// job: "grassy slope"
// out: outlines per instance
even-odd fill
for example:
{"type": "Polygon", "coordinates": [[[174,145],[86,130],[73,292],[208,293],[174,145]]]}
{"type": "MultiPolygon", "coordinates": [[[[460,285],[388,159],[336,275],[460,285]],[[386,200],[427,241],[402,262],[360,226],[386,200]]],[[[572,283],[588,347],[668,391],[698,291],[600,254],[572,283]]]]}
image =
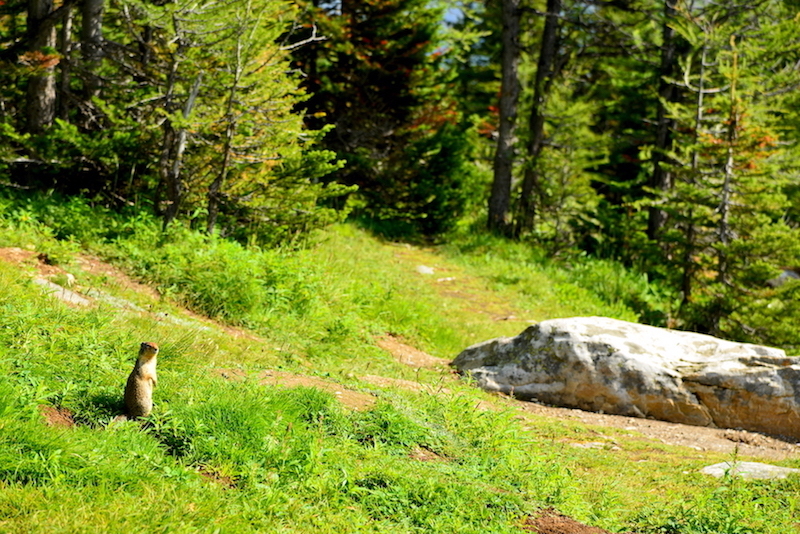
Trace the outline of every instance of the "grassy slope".
{"type": "Polygon", "coordinates": [[[40,210],[26,214],[7,208],[0,246],[27,246],[61,259],[82,288],[93,287],[159,312],[180,313],[170,300],[153,301],[120,285],[112,278],[90,275],[69,259],[86,245],[194,308],[252,329],[258,336],[236,335],[221,327],[209,330],[158,321],[154,315],[122,310],[103,304],[90,310],[70,308],[45,297],[16,267],[0,262],[0,400],[0,532],[253,532],[517,532],[520,517],[548,504],[582,520],[614,530],[635,529],[640,532],[790,532],[798,518],[797,481],[719,483],[696,474],[699,467],[728,458],[653,444],[628,433],[517,414],[500,400],[449,379],[449,395],[432,395],[370,385],[357,377],[372,374],[436,384],[448,378],[435,371],[416,371],[401,365],[374,344],[373,335],[392,332],[439,357],[450,358],[471,341],[518,333],[529,321],[558,316],[599,314],[631,319],[632,313],[619,303],[610,305],[553,269],[498,253],[491,242],[458,254],[382,243],[347,225],[322,235],[318,246],[296,254],[251,253],[220,241],[206,245],[186,234],[153,248],[152,225],[143,221],[111,238],[78,233],[70,243],[40,210]],[[139,341],[156,340],[162,347],[155,412],[145,432],[135,423],[107,424],[120,409],[121,389],[139,341]],[[329,394],[310,388],[285,389],[260,385],[255,374],[270,367],[318,376],[378,395],[376,407],[362,412],[346,410],[329,394]],[[70,410],[81,425],[66,430],[43,425],[41,404],[70,410]],[[598,435],[613,436],[619,451],[572,448],[565,441],[597,441],[598,435]],[[212,369],[238,367],[251,378],[242,382],[225,382],[212,369]],[[414,459],[419,449],[435,453],[433,462],[414,459]],[[433,276],[416,273],[418,264],[435,268],[433,276]],[[480,401],[493,403],[495,410],[476,410],[480,401]]]}

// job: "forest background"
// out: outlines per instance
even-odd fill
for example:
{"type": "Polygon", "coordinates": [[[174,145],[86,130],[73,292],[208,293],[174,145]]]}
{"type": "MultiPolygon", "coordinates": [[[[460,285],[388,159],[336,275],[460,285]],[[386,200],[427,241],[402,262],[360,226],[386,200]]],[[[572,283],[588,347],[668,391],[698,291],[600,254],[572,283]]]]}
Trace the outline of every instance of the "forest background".
{"type": "Polygon", "coordinates": [[[800,4],[793,0],[703,2],[528,0],[470,2],[414,0],[268,1],[8,0],[0,2],[0,181],[15,198],[45,193],[81,198],[90,205],[158,215],[164,226],[183,224],[255,247],[301,246],[314,230],[348,217],[387,237],[444,243],[460,233],[489,232],[527,244],[532,251],[568,265],[585,255],[617,263],[647,278],[652,295],[632,304],[641,321],[797,350],[800,281],[774,282],[781,272],[800,265],[800,155],[797,141],[800,134],[800,4]]]}

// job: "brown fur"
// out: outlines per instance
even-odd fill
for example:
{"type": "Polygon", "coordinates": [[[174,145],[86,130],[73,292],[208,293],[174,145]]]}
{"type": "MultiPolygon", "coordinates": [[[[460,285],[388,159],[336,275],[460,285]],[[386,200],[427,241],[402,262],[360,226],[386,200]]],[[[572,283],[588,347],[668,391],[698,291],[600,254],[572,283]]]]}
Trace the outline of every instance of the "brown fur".
{"type": "Polygon", "coordinates": [[[127,381],[124,396],[125,403],[129,418],[134,419],[141,417],[145,417],[152,412],[152,394],[157,382],[156,368],[157,356],[159,349],[155,343],[146,342],[141,344],[137,361],[127,381]]]}

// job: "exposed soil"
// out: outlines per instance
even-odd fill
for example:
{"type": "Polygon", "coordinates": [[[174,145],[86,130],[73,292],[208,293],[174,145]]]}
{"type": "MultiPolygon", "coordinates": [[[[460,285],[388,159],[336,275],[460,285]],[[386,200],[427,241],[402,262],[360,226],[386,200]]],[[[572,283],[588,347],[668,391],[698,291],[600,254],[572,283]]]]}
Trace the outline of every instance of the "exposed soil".
{"type": "MultiPolygon", "coordinates": [[[[772,461],[800,457],[800,448],[794,441],[742,430],[726,429],[693,426],[648,419],[596,413],[573,409],[547,406],[533,402],[511,401],[525,413],[563,420],[572,420],[593,426],[617,428],[639,433],[651,439],[665,444],[688,447],[698,451],[708,451],[731,454],[738,450],[738,454],[772,461]]],[[[609,446],[615,445],[612,440],[603,442],[609,446]]]]}
{"type": "Polygon", "coordinates": [[[393,355],[400,363],[417,368],[425,368],[448,367],[449,360],[434,357],[405,343],[402,338],[393,334],[384,334],[386,335],[376,337],[375,341],[378,346],[393,355]]]}
{"type": "MultiPolygon", "coordinates": [[[[377,399],[372,395],[347,388],[334,382],[311,376],[302,375],[275,370],[269,370],[261,373],[256,377],[262,385],[278,386],[290,388],[295,387],[314,387],[332,393],[346,407],[357,411],[367,410],[374,406],[377,399]]],[[[243,381],[249,377],[246,372],[236,369],[216,369],[212,372],[225,379],[236,381],[243,381]]]]}
{"type": "Polygon", "coordinates": [[[408,380],[384,377],[375,375],[366,375],[359,377],[360,380],[379,387],[395,387],[420,393],[423,392],[431,394],[442,394],[446,395],[451,393],[450,390],[440,384],[434,385],[408,380]]]}
{"type": "MultiPolygon", "coordinates": [[[[47,255],[15,247],[0,248],[0,260],[19,265],[26,265],[35,269],[34,280],[54,297],[73,307],[92,306],[96,301],[98,291],[88,291],[75,281],[75,277],[60,266],[52,264],[47,255]],[[54,280],[60,283],[66,282],[65,287],[57,285],[54,280]]],[[[83,272],[96,276],[105,277],[120,287],[144,295],[156,302],[160,300],[160,294],[152,287],[134,280],[118,268],[92,255],[81,254],[76,257],[76,263],[83,272]]],[[[204,325],[212,326],[222,330],[232,337],[260,340],[258,336],[247,330],[216,322],[187,308],[180,309],[181,315],[204,325]]],[[[122,298],[101,299],[117,307],[148,313],[152,313],[122,298]]],[[[178,323],[183,323],[183,319],[162,311],[155,314],[156,320],[178,323]]]]}
{"type": "Polygon", "coordinates": [[[539,515],[527,517],[521,529],[539,534],[610,534],[609,531],[596,527],[588,526],[563,515],[551,508],[540,510],[539,515]]]}
{"type": "Polygon", "coordinates": [[[375,404],[376,400],[374,396],[343,387],[340,384],[315,377],[302,375],[297,375],[280,371],[265,371],[260,376],[261,380],[260,384],[271,385],[279,385],[287,387],[295,387],[299,386],[310,387],[315,387],[334,394],[345,406],[355,410],[367,410],[375,404]]]}
{"type": "Polygon", "coordinates": [[[416,270],[443,298],[454,299],[460,301],[464,309],[480,317],[493,321],[510,321],[522,323],[522,329],[530,322],[516,316],[517,312],[510,307],[508,303],[498,295],[485,290],[485,281],[467,274],[457,267],[443,264],[432,249],[420,248],[402,244],[393,244],[394,257],[410,266],[416,265],[416,270]]]}
{"type": "Polygon", "coordinates": [[[157,301],[160,299],[160,294],[152,287],[135,281],[118,268],[105,262],[94,256],[88,255],[79,255],[77,259],[77,263],[84,272],[97,276],[105,276],[117,283],[121,287],[132,290],[138,293],[144,294],[157,301]]]}
{"type": "Polygon", "coordinates": [[[37,271],[41,276],[46,277],[63,273],[62,269],[50,263],[49,258],[45,255],[30,250],[12,247],[0,248],[0,260],[15,264],[35,267],[37,271]]]}
{"type": "Polygon", "coordinates": [[[204,479],[221,487],[224,489],[232,489],[236,487],[236,481],[231,476],[223,475],[213,470],[202,468],[197,471],[204,479]]]}
{"type": "MultiPolygon", "coordinates": [[[[688,447],[697,451],[710,451],[728,454],[738,450],[738,454],[769,460],[777,460],[800,457],[800,448],[793,440],[740,430],[699,427],[653,420],[595,413],[574,409],[554,407],[506,398],[508,403],[520,409],[523,413],[557,419],[575,420],[588,425],[617,428],[639,433],[660,443],[688,447]]],[[[420,275],[445,298],[454,298],[463,301],[465,309],[484,316],[493,321],[508,321],[520,324],[520,331],[533,322],[517,316],[519,312],[510,308],[493,293],[482,290],[483,282],[440,262],[441,258],[432,250],[404,245],[397,245],[394,254],[396,258],[411,265],[425,265],[432,274],[424,274],[420,271],[420,275]]],[[[614,447],[613,440],[601,443],[574,444],[580,446],[614,447]]]]}
{"type": "Polygon", "coordinates": [[[47,405],[40,405],[39,410],[48,426],[63,428],[70,428],[75,426],[75,422],[73,418],[73,414],[68,410],[64,408],[57,408],[47,405]]]}
{"type": "MultiPolygon", "coordinates": [[[[649,438],[665,444],[688,447],[698,451],[710,451],[727,454],[735,453],[770,460],[780,460],[800,455],[800,447],[794,441],[742,430],[699,427],[655,420],[589,412],[575,409],[548,406],[533,402],[520,401],[502,396],[515,407],[525,413],[557,419],[578,421],[587,425],[617,428],[642,434],[649,438]]],[[[423,367],[442,368],[450,362],[429,355],[404,343],[394,336],[388,334],[375,340],[378,345],[392,354],[399,362],[412,367],[423,367]]],[[[441,384],[450,378],[443,371],[443,378],[437,386],[416,382],[369,375],[360,377],[361,380],[381,387],[397,387],[414,391],[450,395],[450,391],[441,384]]],[[[575,443],[575,445],[601,448],[615,446],[612,440],[593,443],[575,443]]],[[[493,409],[489,403],[480,403],[479,409],[493,409]]]]}
{"type": "Polygon", "coordinates": [[[422,447],[417,447],[409,453],[409,457],[417,461],[426,462],[444,461],[447,459],[439,455],[434,452],[422,447]]]}

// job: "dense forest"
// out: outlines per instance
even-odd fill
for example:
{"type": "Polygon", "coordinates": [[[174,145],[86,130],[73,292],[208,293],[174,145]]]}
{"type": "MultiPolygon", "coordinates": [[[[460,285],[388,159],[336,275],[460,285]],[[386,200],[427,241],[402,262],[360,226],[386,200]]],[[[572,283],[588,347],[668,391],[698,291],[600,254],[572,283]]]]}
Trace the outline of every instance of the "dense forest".
{"type": "Polygon", "coordinates": [[[793,348],[800,346],[800,282],[794,278],[800,261],[800,4],[795,0],[725,0],[718,2],[635,0],[450,0],[269,0],[148,1],[132,0],[7,0],[0,2],[0,184],[15,194],[45,192],[82,197],[94,205],[156,214],[166,227],[179,223],[255,245],[297,242],[314,230],[349,216],[388,236],[442,241],[454,232],[482,230],[525,243],[563,262],[584,255],[615,261],[647,277],[671,303],[667,314],[641,317],[652,323],[793,348]]]}

